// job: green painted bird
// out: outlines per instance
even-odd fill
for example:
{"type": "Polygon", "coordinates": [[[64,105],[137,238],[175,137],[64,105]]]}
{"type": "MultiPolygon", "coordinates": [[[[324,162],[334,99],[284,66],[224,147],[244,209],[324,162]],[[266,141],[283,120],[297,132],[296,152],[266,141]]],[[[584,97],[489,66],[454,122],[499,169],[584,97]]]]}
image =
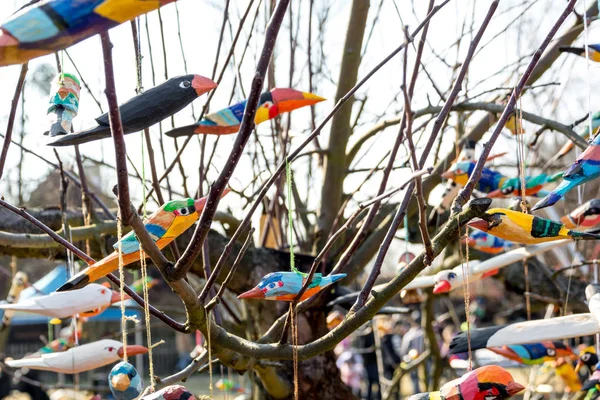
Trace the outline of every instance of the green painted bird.
{"type": "Polygon", "coordinates": [[[579,232],[565,228],[563,224],[538,217],[533,215],[501,208],[493,208],[486,211],[483,217],[473,219],[468,225],[497,237],[514,242],[525,244],[535,244],[544,242],[564,239],[583,240],[595,240],[600,239],[600,235],[584,232],[579,232]]]}
{"type": "MultiPolygon", "coordinates": [[[[145,228],[160,249],[162,249],[173,241],[178,236],[189,228],[196,222],[208,199],[205,197],[197,200],[189,199],[169,201],[144,221],[145,228]]],[[[85,269],[74,276],[56,291],[66,291],[80,288],[107,275],[118,268],[119,263],[118,242],[113,246],[116,250],[106,257],[85,269]]],[[[140,260],[140,244],[134,232],[131,231],[121,239],[122,255],[124,266],[140,260]]],[[[222,196],[229,193],[227,188],[222,196]]]]}

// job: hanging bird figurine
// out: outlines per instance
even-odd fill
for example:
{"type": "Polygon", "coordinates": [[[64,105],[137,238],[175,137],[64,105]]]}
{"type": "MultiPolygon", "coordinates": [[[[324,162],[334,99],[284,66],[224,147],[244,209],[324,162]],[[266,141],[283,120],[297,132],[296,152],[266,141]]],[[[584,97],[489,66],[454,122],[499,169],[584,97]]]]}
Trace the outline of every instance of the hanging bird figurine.
{"type": "Polygon", "coordinates": [[[526,388],[515,381],[510,373],[501,367],[493,365],[489,365],[481,367],[467,373],[461,377],[448,382],[442,386],[438,392],[434,392],[420,393],[410,396],[408,400],[501,400],[510,398],[526,388]]]}
{"type": "Polygon", "coordinates": [[[600,224],[600,199],[592,199],[577,208],[570,213],[562,217],[561,220],[565,227],[571,229],[588,229],[600,224]]]}
{"type": "Polygon", "coordinates": [[[497,354],[509,359],[525,365],[532,365],[541,364],[545,362],[555,360],[560,357],[566,357],[570,358],[574,357],[574,354],[570,347],[559,341],[551,341],[547,342],[544,342],[496,347],[487,348],[497,354]]]}
{"type": "Polygon", "coordinates": [[[112,368],[109,374],[108,379],[109,386],[115,400],[133,400],[139,397],[143,389],[143,383],[140,376],[132,364],[124,361],[121,361],[112,368]]]}
{"type": "Polygon", "coordinates": [[[468,223],[469,226],[505,240],[523,244],[535,244],[544,242],[564,239],[583,240],[595,240],[600,239],[600,235],[584,232],[580,232],[567,229],[560,223],[538,217],[533,215],[507,209],[497,208],[493,208],[486,211],[482,218],[475,218],[468,223]]]}
{"type": "Polygon", "coordinates": [[[39,2],[31,2],[13,14],[0,25],[0,66],[24,63],[34,58],[57,52],[96,34],[105,31],[148,12],[155,10],[176,0],[88,0],[84,1],[58,0],[48,0],[39,2]]]}
{"type": "MultiPolygon", "coordinates": [[[[588,140],[590,136],[592,136],[596,134],[600,125],[600,111],[595,113],[592,117],[591,123],[592,127],[591,133],[590,134],[589,123],[585,122],[581,124],[585,126],[583,131],[578,135],[585,140],[588,140]]],[[[567,154],[573,149],[575,145],[573,141],[569,140],[559,151],[556,156],[555,156],[549,161],[547,165],[551,165],[555,161],[561,158],[567,154]]]]}
{"type": "MultiPolygon", "coordinates": [[[[451,179],[459,185],[464,187],[468,181],[475,167],[476,163],[475,161],[464,161],[453,164],[450,169],[442,174],[442,177],[446,179],[451,179]]],[[[482,171],[481,178],[475,186],[475,189],[483,193],[489,193],[498,189],[501,188],[504,182],[507,178],[503,175],[486,167],[484,167],[482,171]]]]}
{"type": "MultiPolygon", "coordinates": [[[[525,196],[535,196],[541,191],[546,184],[556,181],[564,175],[560,172],[552,175],[542,174],[531,177],[525,177],[525,196]]],[[[521,181],[520,177],[515,177],[505,180],[500,188],[491,192],[486,196],[489,198],[501,198],[511,196],[522,196],[521,181]]]]}
{"type": "MultiPolygon", "coordinates": [[[[201,95],[213,89],[217,86],[212,80],[198,75],[186,75],[172,78],[160,85],[146,91],[134,97],[123,104],[119,108],[123,129],[123,135],[141,131],[152,126],[180,111],[201,95]]],[[[111,137],[111,133],[108,112],[96,118],[97,127],[64,136],[48,145],[55,146],[67,146],[85,143],[111,137]]]]}
{"type": "Polygon", "coordinates": [[[188,389],[181,385],[172,385],[167,387],[148,395],[142,397],[142,400],[197,400],[194,396],[188,389]]]}
{"type": "MultiPolygon", "coordinates": [[[[0,310],[7,310],[34,313],[54,318],[67,318],[78,314],[82,317],[89,317],[97,315],[113,304],[121,301],[120,293],[111,290],[104,285],[96,284],[91,284],[80,289],[67,292],[56,292],[46,295],[33,297],[14,304],[0,304],[0,310]]],[[[125,299],[129,299],[129,296],[125,295],[125,299]]]]}
{"type": "Polygon", "coordinates": [[[469,245],[469,247],[487,254],[497,254],[501,253],[507,249],[514,246],[514,244],[508,241],[502,239],[481,231],[472,231],[467,239],[462,239],[461,241],[469,245]]]}
{"type": "MultiPolygon", "coordinates": [[[[26,367],[30,369],[50,371],[68,374],[76,374],[98,368],[115,362],[122,358],[125,352],[121,342],[110,339],[105,339],[78,346],[63,352],[43,354],[38,357],[28,357],[16,360],[6,360],[5,363],[12,368],[21,368],[26,367]]],[[[130,356],[147,353],[147,347],[136,345],[128,345],[126,350],[129,357],[130,356]]]]}
{"type": "Polygon", "coordinates": [[[590,374],[594,372],[599,361],[598,357],[596,353],[596,349],[595,346],[587,346],[581,350],[579,356],[577,364],[574,371],[578,372],[582,367],[586,367],[590,373],[590,374]]]}
{"type": "MultiPolygon", "coordinates": [[[[313,105],[326,99],[311,93],[303,92],[288,88],[275,88],[261,94],[258,104],[254,122],[258,124],[274,118],[279,115],[285,113],[307,106],[313,105]]],[[[189,136],[193,134],[214,134],[218,135],[231,134],[238,132],[242,120],[246,105],[246,100],[245,100],[206,116],[201,120],[192,125],[182,127],[166,132],[166,135],[172,137],[189,136]]]]}
{"type": "MultiPolygon", "coordinates": [[[[600,62],[600,44],[587,44],[588,52],[588,56],[589,60],[596,62],[600,62]]],[[[586,57],[586,51],[584,47],[559,46],[559,52],[564,53],[569,53],[577,55],[581,57],[586,57]]]]}
{"type": "Polygon", "coordinates": [[[53,85],[53,94],[50,99],[50,105],[47,112],[51,117],[51,125],[49,131],[44,132],[44,135],[48,135],[52,137],[59,135],[65,135],[71,132],[73,119],[78,113],[80,90],[80,85],[79,81],[75,75],[66,73],[59,76],[53,85]]]}
{"type": "MultiPolygon", "coordinates": [[[[289,271],[285,272],[273,272],[263,277],[256,287],[239,295],[238,299],[253,299],[270,300],[293,301],[301,289],[308,275],[297,271],[289,271]]],[[[300,299],[302,301],[319,292],[334,283],[346,277],[346,274],[335,274],[323,277],[321,273],[316,273],[307,289],[300,299]]]]}
{"type": "MultiPolygon", "coordinates": [[[[196,200],[189,199],[168,201],[144,221],[144,226],[159,248],[162,249],[173,241],[178,236],[188,229],[196,222],[206,203],[207,197],[196,200]]],[[[81,271],[60,287],[58,292],[82,288],[89,283],[98,280],[119,267],[119,242],[114,244],[115,251],[101,260],[81,271]]],[[[121,238],[121,242],[123,264],[127,265],[140,260],[140,244],[133,230],[121,238]]],[[[224,197],[230,189],[226,189],[223,193],[224,197]]]]}
{"type": "Polygon", "coordinates": [[[553,205],[565,196],[564,195],[572,189],[582,184],[595,179],[600,176],[600,135],[597,135],[585,151],[581,153],[575,162],[563,175],[563,181],[545,197],[532,208],[532,211],[538,210],[553,205]]]}

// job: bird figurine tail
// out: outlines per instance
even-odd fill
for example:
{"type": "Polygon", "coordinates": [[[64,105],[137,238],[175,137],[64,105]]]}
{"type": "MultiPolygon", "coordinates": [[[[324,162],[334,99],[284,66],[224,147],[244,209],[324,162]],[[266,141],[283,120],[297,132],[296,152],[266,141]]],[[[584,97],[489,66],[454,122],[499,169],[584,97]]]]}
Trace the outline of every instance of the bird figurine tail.
{"type": "Polygon", "coordinates": [[[559,52],[564,53],[570,53],[575,54],[579,56],[585,56],[585,49],[582,47],[559,46],[559,52]]]}
{"type": "Polygon", "coordinates": [[[553,205],[563,198],[564,195],[571,189],[572,185],[571,181],[563,180],[560,185],[553,190],[546,196],[532,207],[531,211],[533,211],[548,207],[553,205]]]}
{"type": "Polygon", "coordinates": [[[569,230],[569,236],[570,236],[575,240],[599,240],[600,238],[600,234],[593,233],[587,232],[581,232],[573,230],[569,230]]]}

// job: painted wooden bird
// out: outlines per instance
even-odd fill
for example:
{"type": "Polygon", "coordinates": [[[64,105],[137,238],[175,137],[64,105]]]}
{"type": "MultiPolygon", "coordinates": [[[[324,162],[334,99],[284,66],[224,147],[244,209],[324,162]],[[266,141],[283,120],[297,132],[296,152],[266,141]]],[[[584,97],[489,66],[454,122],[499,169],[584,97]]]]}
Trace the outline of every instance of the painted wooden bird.
{"type": "MultiPolygon", "coordinates": [[[[590,135],[589,123],[585,122],[582,123],[583,129],[579,136],[585,140],[588,140],[590,136],[596,134],[598,129],[600,126],[600,111],[595,113],[592,117],[592,132],[590,135]]],[[[573,141],[569,140],[559,151],[556,156],[552,158],[553,161],[557,160],[561,158],[567,154],[573,149],[575,145],[573,141]]],[[[548,165],[552,164],[549,160],[548,165]]]]}
{"type": "Polygon", "coordinates": [[[71,132],[73,118],[77,115],[79,106],[80,84],[78,78],[72,74],[64,73],[55,79],[53,94],[50,100],[50,104],[47,113],[52,115],[50,122],[51,122],[50,130],[43,134],[53,137],[59,135],[65,135],[71,132]]]}
{"type": "Polygon", "coordinates": [[[569,359],[563,358],[558,358],[555,360],[548,363],[553,367],[556,374],[562,381],[564,385],[566,393],[573,393],[582,390],[582,384],[576,371],[569,359]]]}
{"type": "MultiPolygon", "coordinates": [[[[483,193],[489,193],[501,188],[507,178],[503,175],[486,167],[483,167],[481,178],[475,186],[475,189],[483,193]]],[[[464,161],[453,164],[450,169],[442,174],[443,178],[452,180],[461,186],[465,186],[475,167],[476,163],[475,161],[464,161]]]]}
{"type": "MultiPolygon", "coordinates": [[[[134,97],[119,107],[124,134],[138,132],[155,124],[171,116],[184,108],[201,95],[211,90],[217,86],[212,80],[198,75],[186,75],[172,78],[160,85],[146,91],[134,97]]],[[[111,133],[108,112],[95,119],[98,125],[93,128],[64,136],[48,145],[55,146],[67,146],[85,143],[110,137],[111,133]]]]}
{"type": "Polygon", "coordinates": [[[590,373],[594,372],[599,361],[600,361],[596,352],[595,346],[588,346],[581,350],[579,355],[577,364],[574,371],[578,372],[582,367],[586,367],[590,373]]]}
{"type": "MultiPolygon", "coordinates": [[[[161,250],[196,222],[208,199],[205,197],[197,200],[189,199],[168,201],[144,221],[145,228],[161,250]]],[[[119,242],[114,245],[115,251],[101,260],[83,270],[74,276],[57,290],[59,292],[82,288],[89,283],[101,278],[118,268],[119,260],[118,254],[119,242]]],[[[133,230],[132,231],[121,238],[121,242],[124,266],[140,260],[140,244],[133,230]]],[[[227,194],[227,188],[223,195],[227,194]]]]}
{"type": "Polygon", "coordinates": [[[549,341],[547,342],[542,342],[526,344],[501,346],[502,347],[490,347],[488,349],[504,357],[522,364],[529,365],[541,364],[548,361],[554,360],[560,357],[574,358],[574,354],[571,348],[560,341],[549,341]]]}
{"type": "MultiPolygon", "coordinates": [[[[596,62],[600,62],[600,44],[588,44],[588,58],[592,61],[596,62]]],[[[559,48],[559,52],[576,54],[577,55],[586,58],[586,52],[584,47],[580,47],[560,46],[559,48]]]]}
{"type": "MultiPolygon", "coordinates": [[[[307,106],[313,105],[326,99],[311,93],[302,92],[289,88],[275,88],[261,94],[258,104],[254,122],[258,124],[274,118],[279,115],[285,113],[307,106]]],[[[166,135],[171,137],[188,136],[194,134],[213,134],[220,135],[237,133],[242,120],[246,105],[246,100],[245,100],[206,116],[201,120],[194,124],[182,127],[166,132],[166,135]]]]}
{"type": "Polygon", "coordinates": [[[222,391],[236,393],[244,393],[245,389],[238,384],[233,381],[229,379],[224,378],[220,378],[216,383],[216,388],[222,391]]]}
{"type": "Polygon", "coordinates": [[[515,395],[526,388],[515,381],[510,373],[501,367],[493,365],[489,365],[481,367],[467,373],[461,377],[448,382],[442,386],[438,392],[421,393],[410,396],[408,400],[498,400],[507,399],[515,395]]]}
{"type": "Polygon", "coordinates": [[[493,208],[486,211],[482,218],[475,218],[468,223],[469,226],[480,230],[505,240],[511,241],[524,244],[535,244],[544,242],[564,239],[583,240],[595,240],[600,239],[600,235],[572,230],[567,229],[560,223],[538,217],[533,215],[507,209],[497,208],[493,208]]]}
{"type": "Polygon", "coordinates": [[[600,199],[592,199],[577,208],[570,213],[562,217],[561,220],[565,227],[571,229],[588,229],[600,224],[600,199]]]}
{"type": "Polygon", "coordinates": [[[50,317],[63,319],[78,314],[82,317],[90,317],[99,314],[112,304],[121,301],[120,293],[111,290],[104,285],[96,284],[91,284],[85,287],[68,292],[55,292],[48,295],[38,296],[30,298],[15,304],[1,304],[0,309],[25,312],[34,313],[50,317]]]}
{"type": "Polygon", "coordinates": [[[563,181],[545,197],[532,208],[532,211],[538,210],[553,205],[565,196],[564,195],[572,189],[584,183],[595,179],[600,176],[600,135],[597,135],[588,147],[576,160],[563,175],[563,181]]]}
{"type": "MultiPolygon", "coordinates": [[[[6,360],[5,363],[12,368],[21,368],[26,367],[30,369],[51,371],[60,373],[71,374],[75,374],[101,367],[115,362],[124,356],[124,349],[121,342],[110,339],[104,339],[94,342],[78,346],[63,352],[44,354],[38,357],[25,358],[16,360],[6,360]]],[[[128,345],[126,350],[129,357],[130,356],[147,353],[147,347],[136,345],[128,345]]]]}
{"type": "Polygon", "coordinates": [[[188,389],[181,385],[171,385],[158,391],[143,397],[142,396],[142,400],[197,400],[194,396],[188,389]]]}
{"type": "MultiPolygon", "coordinates": [[[[502,326],[494,326],[483,328],[470,329],[471,350],[494,347],[550,341],[555,341],[577,337],[594,335],[600,332],[600,284],[589,284],[585,291],[590,313],[575,314],[566,316],[520,322],[502,326]]],[[[450,345],[450,353],[455,354],[467,352],[469,339],[466,332],[462,332],[454,337],[450,345]]]]}
{"type": "Polygon", "coordinates": [[[121,361],[112,368],[109,374],[108,379],[109,386],[115,400],[133,400],[139,397],[143,389],[143,383],[140,376],[132,364],[124,361],[121,361]]]}
{"type": "Polygon", "coordinates": [[[467,239],[462,239],[462,242],[468,244],[472,248],[479,251],[483,252],[487,254],[498,254],[503,252],[507,249],[514,246],[514,244],[510,242],[484,232],[480,231],[472,231],[467,239]]]}
{"type": "MultiPolygon", "coordinates": [[[[560,173],[549,175],[543,173],[539,175],[531,177],[529,176],[525,177],[525,196],[534,196],[538,194],[546,184],[557,181],[563,175],[561,171],[560,173]]],[[[505,180],[500,188],[488,193],[487,198],[500,198],[512,196],[522,196],[521,181],[520,177],[513,177],[505,180]]]]}
{"type": "MultiPolygon", "coordinates": [[[[285,272],[273,272],[263,277],[256,287],[239,295],[238,299],[253,299],[270,300],[293,301],[301,289],[307,277],[307,274],[291,271],[285,272]]],[[[346,274],[336,274],[323,277],[321,273],[316,273],[307,289],[300,300],[304,300],[308,298],[336,282],[346,277],[346,274]]]]}
{"type": "Polygon", "coordinates": [[[109,29],[143,14],[154,10],[176,0],[85,0],[81,1],[63,0],[47,0],[38,2],[32,2],[12,15],[0,25],[0,66],[23,63],[31,59],[59,51],[96,34],[109,29]]]}

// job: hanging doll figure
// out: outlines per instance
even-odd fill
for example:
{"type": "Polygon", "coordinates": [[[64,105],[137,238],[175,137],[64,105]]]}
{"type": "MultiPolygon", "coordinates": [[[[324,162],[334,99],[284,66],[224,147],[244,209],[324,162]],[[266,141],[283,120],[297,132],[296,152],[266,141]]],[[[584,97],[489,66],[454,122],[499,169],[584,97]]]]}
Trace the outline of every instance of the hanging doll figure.
{"type": "Polygon", "coordinates": [[[51,115],[50,119],[51,125],[49,130],[43,134],[53,137],[59,135],[65,135],[71,132],[72,120],[77,114],[78,110],[80,90],[80,82],[74,74],[66,74],[59,75],[53,86],[53,94],[49,101],[50,105],[47,112],[51,115]]]}

